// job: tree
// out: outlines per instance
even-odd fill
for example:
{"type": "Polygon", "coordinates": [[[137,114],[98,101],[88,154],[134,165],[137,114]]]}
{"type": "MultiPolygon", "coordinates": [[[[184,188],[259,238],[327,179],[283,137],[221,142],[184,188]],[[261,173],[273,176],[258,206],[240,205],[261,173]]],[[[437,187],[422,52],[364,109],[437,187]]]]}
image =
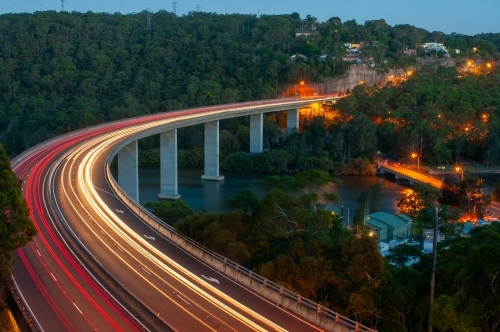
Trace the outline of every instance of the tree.
{"type": "Polygon", "coordinates": [[[416,184],[414,190],[409,189],[402,193],[400,197],[397,200],[397,205],[401,212],[408,215],[413,218],[417,215],[420,210],[431,205],[435,204],[441,195],[440,191],[428,185],[424,184],[416,184]]]}
{"type": "Polygon", "coordinates": [[[28,206],[22,195],[21,182],[12,171],[9,160],[3,147],[0,144],[0,209],[2,212],[0,214],[0,304],[6,300],[7,292],[7,287],[9,283],[9,278],[11,274],[11,268],[13,263],[12,252],[28,243],[38,233],[31,220],[28,206]]]}
{"type": "Polygon", "coordinates": [[[500,202],[500,178],[498,178],[495,182],[494,187],[492,193],[492,197],[494,201],[500,202]]]}
{"type": "Polygon", "coordinates": [[[174,225],[178,221],[194,213],[190,206],[183,200],[171,201],[163,200],[159,203],[149,202],[144,206],[153,208],[153,213],[158,217],[169,224],[174,225]]]}

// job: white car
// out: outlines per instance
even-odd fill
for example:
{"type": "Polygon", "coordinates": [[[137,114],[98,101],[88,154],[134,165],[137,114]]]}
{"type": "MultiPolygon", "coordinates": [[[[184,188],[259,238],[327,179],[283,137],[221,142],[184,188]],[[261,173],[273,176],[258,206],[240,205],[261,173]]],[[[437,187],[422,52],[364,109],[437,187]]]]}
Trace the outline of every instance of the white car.
{"type": "Polygon", "coordinates": [[[416,241],[411,241],[406,244],[413,246],[417,246],[420,245],[420,242],[416,241]]]}
{"type": "Polygon", "coordinates": [[[432,250],[430,249],[424,249],[420,251],[422,252],[420,253],[427,254],[431,254],[432,252],[432,250]]]}

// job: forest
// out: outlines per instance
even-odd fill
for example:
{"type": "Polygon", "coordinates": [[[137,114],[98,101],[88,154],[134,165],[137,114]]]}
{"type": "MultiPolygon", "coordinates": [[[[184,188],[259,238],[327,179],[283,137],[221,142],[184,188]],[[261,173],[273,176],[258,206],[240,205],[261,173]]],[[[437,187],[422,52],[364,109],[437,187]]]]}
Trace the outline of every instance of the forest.
{"type": "MultiPolygon", "coordinates": [[[[152,12],[150,30],[146,23],[147,12],[132,14],[86,13],[45,11],[32,14],[0,14],[0,141],[10,157],[53,136],[95,124],[127,117],[199,106],[276,97],[289,85],[299,81],[318,82],[343,74],[351,63],[341,59],[346,50],[344,44],[365,41],[378,41],[377,45],[366,49],[364,53],[382,60],[376,69],[383,71],[391,67],[404,68],[416,65],[416,58],[403,52],[406,47],[419,49],[419,44],[426,42],[441,42],[451,49],[459,49],[462,53],[452,55],[466,58],[470,55],[485,61],[497,61],[500,42],[500,34],[488,34],[469,36],[431,32],[409,25],[390,26],[382,19],[359,24],[353,20],[343,22],[335,16],[323,23],[310,15],[303,19],[296,13],[284,15],[221,15],[199,12],[193,12],[179,17],[167,11],[152,12]],[[307,37],[294,37],[295,29],[314,28],[318,33],[307,37]],[[303,54],[308,60],[291,61],[291,55],[303,54]],[[317,59],[319,55],[327,55],[325,62],[317,59]],[[469,54],[474,46],[478,53],[469,54]]],[[[407,105],[401,100],[401,107],[423,106],[425,102],[437,103],[444,91],[414,91],[417,105],[407,105]],[[420,94],[433,93],[426,99],[420,94]]],[[[346,105],[348,111],[364,111],[369,105],[363,103],[358,106],[346,105]]],[[[469,115],[466,103],[459,109],[469,115]]],[[[377,109],[378,114],[386,106],[380,103],[377,109]]]]}
{"type": "MultiPolygon", "coordinates": [[[[373,86],[358,85],[335,105],[324,105],[322,113],[303,119],[300,132],[282,136],[283,114],[266,114],[264,144],[267,151],[257,155],[248,155],[248,118],[221,121],[221,167],[229,170],[286,174],[284,178],[276,175],[261,182],[269,191],[262,199],[245,190],[227,204],[233,211],[223,214],[193,211],[181,201],[150,204],[159,216],[199,242],[283,285],[380,331],[418,331],[426,329],[429,313],[429,293],[430,257],[423,254],[417,264],[407,268],[404,259],[416,249],[401,245],[391,258],[392,264],[378,253],[378,242],[360,223],[362,213],[357,211],[355,226],[350,230],[342,227],[339,217],[328,213],[317,204],[319,200],[334,201],[338,198],[330,192],[320,197],[312,189],[322,184],[337,181],[331,175],[370,173],[378,151],[392,153],[402,161],[409,159],[412,152],[418,152],[422,162],[432,166],[448,163],[480,162],[496,166],[500,161],[500,73],[498,69],[500,33],[471,36],[431,32],[408,25],[389,26],[383,19],[360,24],[352,20],[343,22],[335,16],[323,23],[310,16],[303,19],[297,14],[264,16],[193,12],[179,17],[165,10],[151,14],[151,28],[146,23],[147,12],[132,14],[46,12],[0,15],[0,143],[7,150],[3,160],[47,139],[73,130],[128,117],[201,106],[278,97],[289,86],[300,81],[319,82],[344,74],[351,63],[341,59],[346,51],[343,43],[375,42],[363,52],[378,61],[377,70],[417,68],[417,57],[444,57],[442,53],[428,54],[417,46],[426,42],[440,42],[461,53],[450,53],[464,68],[423,66],[399,85],[373,86]],[[294,37],[295,29],[313,28],[318,32],[308,37],[294,37]],[[405,48],[417,49],[416,56],[406,55],[405,48]],[[307,59],[291,60],[291,56],[301,54],[307,59]],[[300,192],[299,196],[290,194],[291,190],[300,192]]],[[[500,324],[499,270],[500,226],[496,224],[474,229],[468,238],[456,238],[445,244],[438,254],[435,306],[430,320],[441,331],[498,331],[500,324]]],[[[179,130],[179,165],[196,168],[203,163],[203,138],[202,125],[179,130]]],[[[433,193],[424,188],[416,192],[420,206],[414,211],[416,220],[423,226],[432,222],[433,193]]],[[[157,138],[152,137],[141,141],[141,165],[158,163],[157,138]]],[[[358,203],[376,211],[380,189],[375,186],[361,196],[358,203]]],[[[451,232],[457,217],[451,209],[442,208],[443,227],[451,232]]],[[[474,183],[463,191],[477,190],[474,183]]]]}
{"type": "MultiPolygon", "coordinates": [[[[249,190],[243,189],[226,203],[230,211],[225,213],[195,212],[184,201],[147,203],[157,216],[206,247],[298,293],[379,331],[426,331],[429,320],[429,296],[432,255],[420,254],[420,249],[409,245],[400,245],[387,257],[382,257],[378,248],[378,240],[362,222],[366,206],[369,212],[380,211],[381,185],[374,185],[360,195],[354,217],[354,225],[349,228],[343,226],[339,215],[325,209],[325,203],[338,201],[338,196],[327,191],[320,195],[317,190],[324,184],[339,183],[338,179],[333,178],[326,172],[313,170],[290,176],[270,176],[257,183],[269,190],[261,199],[249,190]],[[412,256],[420,258],[413,265],[408,264],[412,256]]],[[[467,238],[457,236],[460,232],[457,210],[443,204],[439,215],[441,233],[454,236],[439,245],[437,255],[436,288],[431,322],[438,331],[497,331],[500,323],[499,269],[500,263],[500,223],[494,223],[490,226],[476,227],[467,238]]],[[[414,206],[413,211],[406,211],[414,220],[413,236],[421,238],[422,228],[432,228],[434,221],[434,205],[441,192],[426,185],[420,185],[415,188],[412,204],[405,204],[403,193],[398,206],[414,206]]]]}

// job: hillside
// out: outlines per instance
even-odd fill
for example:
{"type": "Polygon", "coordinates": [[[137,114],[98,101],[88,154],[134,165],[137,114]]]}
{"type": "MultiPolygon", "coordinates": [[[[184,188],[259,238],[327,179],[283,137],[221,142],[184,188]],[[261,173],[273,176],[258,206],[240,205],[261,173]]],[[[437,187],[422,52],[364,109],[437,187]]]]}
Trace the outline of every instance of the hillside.
{"type": "MultiPolygon", "coordinates": [[[[342,22],[337,17],[321,23],[313,17],[300,18],[298,14],[273,16],[223,15],[195,12],[180,18],[164,10],[151,14],[151,30],[146,27],[146,12],[128,15],[46,11],[29,14],[0,14],[0,142],[11,156],[55,135],[102,122],[138,115],[196,106],[274,97],[283,91],[286,85],[296,83],[302,78],[310,82],[323,82],[326,78],[342,75],[352,62],[342,60],[348,52],[346,43],[372,42],[362,52],[361,58],[379,71],[385,71],[389,68],[405,68],[414,64],[417,55],[407,55],[403,49],[414,48],[424,41],[437,41],[461,50],[463,55],[473,45],[477,45],[481,56],[488,60],[498,56],[499,38],[497,34],[470,37],[429,32],[408,25],[390,26],[383,20],[369,21],[362,25],[352,21],[342,22]],[[315,32],[308,36],[295,36],[305,28],[315,32]]],[[[426,54],[425,50],[419,50],[421,56],[444,56],[438,52],[426,54]]]]}

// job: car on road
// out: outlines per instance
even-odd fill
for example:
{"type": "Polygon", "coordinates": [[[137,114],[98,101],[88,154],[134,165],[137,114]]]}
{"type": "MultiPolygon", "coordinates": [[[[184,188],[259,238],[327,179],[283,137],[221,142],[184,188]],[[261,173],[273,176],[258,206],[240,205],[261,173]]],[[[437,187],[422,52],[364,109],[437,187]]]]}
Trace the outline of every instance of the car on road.
{"type": "Polygon", "coordinates": [[[431,254],[432,252],[432,250],[428,249],[425,249],[421,250],[421,253],[426,254],[431,254]]]}
{"type": "Polygon", "coordinates": [[[420,245],[420,242],[416,241],[410,241],[406,244],[413,246],[417,246],[420,245]]]}

